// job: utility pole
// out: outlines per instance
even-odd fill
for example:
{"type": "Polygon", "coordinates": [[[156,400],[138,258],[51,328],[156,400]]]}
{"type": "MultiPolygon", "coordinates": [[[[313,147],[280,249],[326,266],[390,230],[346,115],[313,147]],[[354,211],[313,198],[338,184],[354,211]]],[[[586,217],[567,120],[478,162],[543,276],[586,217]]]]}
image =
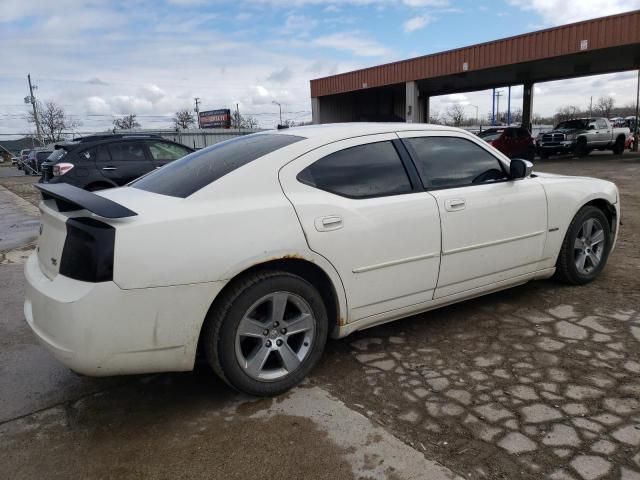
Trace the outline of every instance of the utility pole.
{"type": "Polygon", "coordinates": [[[200,123],[199,110],[199,104],[200,100],[199,96],[194,98],[195,102],[195,107],[194,111],[195,111],[197,119],[197,123],[199,130],[201,127],[200,123]]]}
{"type": "Polygon", "coordinates": [[[494,126],[495,126],[495,98],[496,90],[497,89],[493,88],[492,97],[492,110],[491,125],[494,126]]]}
{"type": "Polygon", "coordinates": [[[592,110],[593,96],[591,96],[590,99],[589,116],[590,119],[592,116],[592,110]]]}
{"type": "Polygon", "coordinates": [[[634,152],[639,152],[639,139],[640,141],[639,129],[640,117],[639,119],[640,109],[640,69],[638,70],[637,93],[636,106],[635,117],[635,121],[634,148],[634,152]]]}
{"type": "Polygon", "coordinates": [[[241,125],[241,119],[239,111],[239,105],[240,104],[236,103],[237,122],[238,133],[239,131],[240,133],[241,125]]]}
{"type": "Polygon", "coordinates": [[[43,144],[39,119],[36,104],[36,100],[33,94],[33,90],[38,88],[36,86],[32,85],[30,76],[30,72],[28,75],[28,82],[30,91],[30,95],[29,100],[31,104],[33,109],[34,119],[36,124],[37,134],[38,140],[43,144]]]}
{"type": "Polygon", "coordinates": [[[498,119],[499,122],[500,120],[500,113],[499,115],[500,109],[500,97],[504,95],[503,94],[501,90],[497,90],[495,93],[496,101],[496,115],[498,119]]]}
{"type": "Polygon", "coordinates": [[[279,124],[282,125],[282,111],[281,104],[275,101],[272,101],[272,103],[279,106],[279,116],[280,120],[279,124]]]}
{"type": "Polygon", "coordinates": [[[511,110],[510,112],[511,105],[511,86],[509,86],[508,89],[508,105],[507,120],[507,124],[510,125],[511,123],[511,110]]]}

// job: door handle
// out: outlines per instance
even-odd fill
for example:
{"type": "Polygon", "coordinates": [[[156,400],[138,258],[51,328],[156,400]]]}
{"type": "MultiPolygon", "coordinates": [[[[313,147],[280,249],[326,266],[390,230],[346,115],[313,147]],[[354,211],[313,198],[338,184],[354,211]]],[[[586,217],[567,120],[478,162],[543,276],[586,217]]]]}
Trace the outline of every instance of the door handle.
{"type": "Polygon", "coordinates": [[[448,211],[457,211],[465,209],[466,205],[466,203],[464,199],[450,199],[445,201],[445,209],[448,211]]]}
{"type": "Polygon", "coordinates": [[[341,216],[335,215],[331,215],[329,216],[319,217],[315,219],[314,224],[317,231],[330,231],[339,229],[343,227],[343,220],[341,216]]]}
{"type": "Polygon", "coordinates": [[[117,167],[103,167],[102,170],[105,171],[112,171],[117,170],[117,167]]]}

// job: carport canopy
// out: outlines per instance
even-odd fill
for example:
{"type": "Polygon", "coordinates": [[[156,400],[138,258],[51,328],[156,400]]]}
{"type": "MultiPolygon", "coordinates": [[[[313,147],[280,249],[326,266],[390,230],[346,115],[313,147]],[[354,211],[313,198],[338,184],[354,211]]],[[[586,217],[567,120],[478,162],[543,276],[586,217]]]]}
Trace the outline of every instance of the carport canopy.
{"type": "Polygon", "coordinates": [[[524,84],[522,125],[530,129],[534,83],[631,70],[640,68],[640,10],[561,26],[498,40],[317,79],[311,80],[312,113],[313,123],[325,123],[359,121],[391,121],[426,122],[429,117],[429,97],[524,84]]]}

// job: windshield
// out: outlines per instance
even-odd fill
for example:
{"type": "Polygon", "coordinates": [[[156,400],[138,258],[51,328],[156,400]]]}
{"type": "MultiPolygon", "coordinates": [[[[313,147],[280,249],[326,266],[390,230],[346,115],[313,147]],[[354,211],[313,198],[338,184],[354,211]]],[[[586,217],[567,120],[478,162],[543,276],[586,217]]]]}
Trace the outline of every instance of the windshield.
{"type": "Polygon", "coordinates": [[[573,120],[570,120],[559,123],[555,128],[557,130],[575,130],[586,129],[588,124],[588,120],[584,119],[577,119],[573,120]]]}
{"type": "Polygon", "coordinates": [[[40,151],[42,152],[37,152],[36,156],[37,160],[43,160],[47,159],[52,152],[50,151],[40,151]]]}
{"type": "Polygon", "coordinates": [[[150,192],[177,197],[185,198],[234,170],[274,151],[296,142],[305,139],[298,136],[282,134],[255,134],[240,137],[222,142],[190,154],[172,162],[132,182],[129,186],[150,192]]]}

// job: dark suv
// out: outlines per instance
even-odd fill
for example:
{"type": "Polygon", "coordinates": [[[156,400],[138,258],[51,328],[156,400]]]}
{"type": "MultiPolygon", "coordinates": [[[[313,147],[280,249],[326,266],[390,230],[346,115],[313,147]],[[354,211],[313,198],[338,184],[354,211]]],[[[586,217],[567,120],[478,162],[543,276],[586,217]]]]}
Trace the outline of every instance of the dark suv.
{"type": "Polygon", "coordinates": [[[170,141],[154,135],[105,135],[79,138],[74,141],[56,145],[56,149],[42,166],[41,183],[67,183],[91,191],[121,186],[159,167],[195,151],[181,144],[170,141]]]}

